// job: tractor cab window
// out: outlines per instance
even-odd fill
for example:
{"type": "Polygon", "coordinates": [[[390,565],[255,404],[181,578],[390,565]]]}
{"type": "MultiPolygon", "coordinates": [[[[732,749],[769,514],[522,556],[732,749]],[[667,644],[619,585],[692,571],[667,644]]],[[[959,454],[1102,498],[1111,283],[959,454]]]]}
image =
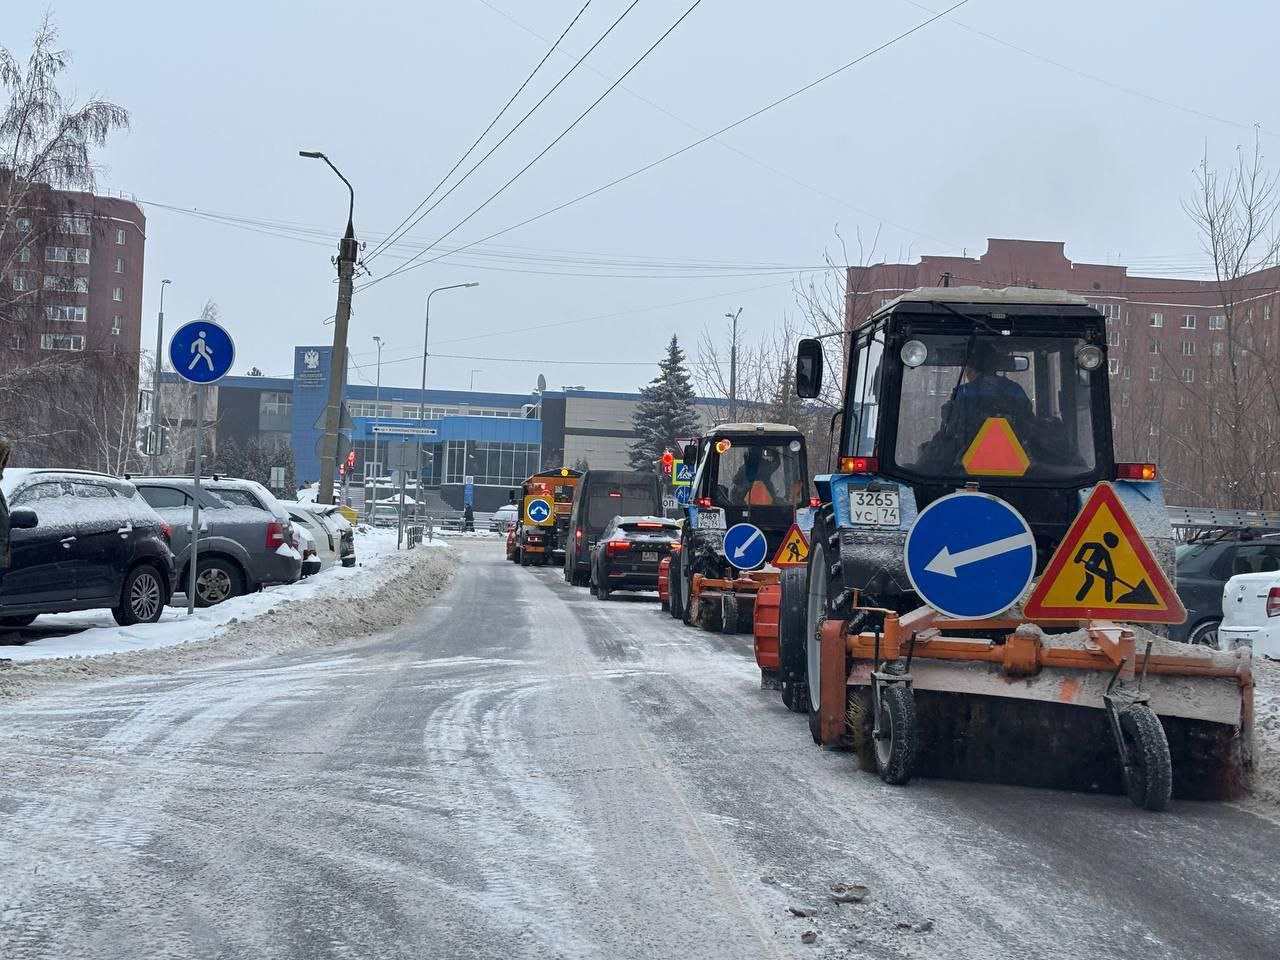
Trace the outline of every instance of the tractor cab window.
{"type": "Polygon", "coordinates": [[[858,456],[873,456],[875,452],[876,433],[879,420],[879,403],[884,347],[884,329],[880,328],[858,339],[855,345],[855,370],[851,393],[851,400],[845,426],[849,439],[846,449],[858,456]]]}
{"type": "Polygon", "coordinates": [[[910,345],[919,362],[913,366],[903,362],[894,460],[901,469],[928,476],[963,478],[990,476],[1061,480],[1088,476],[1096,470],[1092,377],[1100,375],[1080,368],[1075,357],[1085,341],[1069,337],[926,335],[915,336],[910,345]]]}
{"type": "Polygon", "coordinates": [[[801,457],[803,445],[797,438],[769,443],[722,440],[717,441],[717,447],[724,446],[715,463],[714,492],[713,501],[719,506],[798,506],[807,499],[807,489],[801,457]]]}

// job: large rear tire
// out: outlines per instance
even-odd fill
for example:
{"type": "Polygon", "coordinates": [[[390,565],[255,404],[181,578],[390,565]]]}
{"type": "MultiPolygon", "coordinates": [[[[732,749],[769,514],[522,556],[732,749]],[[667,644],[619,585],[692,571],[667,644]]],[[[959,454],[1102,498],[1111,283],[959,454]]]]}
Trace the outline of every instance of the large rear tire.
{"type": "Polygon", "coordinates": [[[809,713],[809,694],[807,675],[805,643],[806,591],[806,574],[804,568],[784,568],[780,577],[779,626],[779,657],[782,701],[789,711],[802,714],[809,713]]]}
{"type": "Polygon", "coordinates": [[[1146,704],[1132,704],[1119,713],[1119,721],[1129,762],[1126,778],[1127,791],[1132,802],[1136,805],[1153,812],[1163,811],[1168,806],[1172,791],[1172,770],[1170,753],[1166,735],[1157,715],[1146,704]]]}

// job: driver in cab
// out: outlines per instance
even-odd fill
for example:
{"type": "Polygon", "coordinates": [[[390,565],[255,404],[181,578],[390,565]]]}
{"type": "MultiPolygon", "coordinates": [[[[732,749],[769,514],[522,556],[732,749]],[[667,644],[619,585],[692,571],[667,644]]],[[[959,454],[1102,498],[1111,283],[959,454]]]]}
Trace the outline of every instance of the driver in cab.
{"type": "Polygon", "coordinates": [[[774,485],[774,479],[778,465],[778,452],[770,448],[748,446],[743,449],[743,462],[729,483],[729,501],[734,504],[754,506],[769,506],[777,502],[779,494],[774,485]]]}
{"type": "Polygon", "coordinates": [[[946,468],[957,461],[982,425],[991,416],[1007,417],[1016,434],[1021,435],[1034,418],[1032,405],[1022,386],[998,373],[1006,356],[993,342],[983,339],[972,343],[966,359],[961,381],[955,388],[949,401],[942,406],[941,426],[937,434],[922,446],[920,460],[946,468]]]}

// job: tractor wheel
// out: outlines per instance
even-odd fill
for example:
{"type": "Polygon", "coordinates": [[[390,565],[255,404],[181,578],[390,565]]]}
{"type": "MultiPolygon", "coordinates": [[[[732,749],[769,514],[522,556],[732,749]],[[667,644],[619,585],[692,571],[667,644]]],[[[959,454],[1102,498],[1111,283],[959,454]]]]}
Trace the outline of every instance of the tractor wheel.
{"type": "Polygon", "coordinates": [[[725,634],[737,634],[739,627],[739,609],[738,598],[734,595],[728,595],[722,598],[721,621],[721,632],[725,634]]]}
{"type": "Polygon", "coordinates": [[[686,625],[695,626],[693,617],[695,612],[693,608],[692,581],[694,563],[691,557],[687,557],[682,550],[679,583],[682,593],[681,597],[682,605],[682,620],[686,625]]]}
{"type": "Polygon", "coordinates": [[[518,548],[517,551],[519,559],[519,564],[523,567],[529,566],[530,562],[530,555],[523,550],[518,548]]]}
{"type": "Polygon", "coordinates": [[[672,554],[669,570],[668,591],[669,598],[668,611],[673,619],[684,620],[684,611],[683,596],[681,584],[682,577],[681,572],[681,552],[677,551],[672,554]]]}
{"type": "Polygon", "coordinates": [[[875,742],[875,756],[877,773],[884,782],[893,785],[905,785],[913,776],[916,745],[916,721],[913,694],[905,681],[883,684],[880,693],[879,723],[880,731],[879,737],[875,742]]]}
{"type": "Polygon", "coordinates": [[[806,595],[806,574],[803,568],[785,568],[781,575],[779,613],[779,650],[781,689],[782,701],[790,712],[809,713],[809,692],[808,688],[805,643],[806,595]]]}
{"type": "Polygon", "coordinates": [[[1128,794],[1133,803],[1150,811],[1157,812],[1165,809],[1171,797],[1172,785],[1171,757],[1165,732],[1156,714],[1146,704],[1132,704],[1120,713],[1119,721],[1129,763],[1125,775],[1128,794]]]}
{"type": "Polygon", "coordinates": [[[711,603],[700,599],[698,604],[697,617],[697,625],[703,630],[709,632],[718,632],[722,626],[721,610],[718,604],[711,603]]]}
{"type": "Polygon", "coordinates": [[[821,744],[820,721],[821,659],[819,637],[823,623],[829,618],[848,618],[848,613],[843,604],[837,609],[836,598],[841,591],[842,581],[839,552],[830,555],[831,541],[835,533],[834,512],[830,504],[823,504],[815,518],[807,567],[806,582],[805,628],[804,632],[806,675],[809,699],[809,726],[814,742],[821,744]]]}

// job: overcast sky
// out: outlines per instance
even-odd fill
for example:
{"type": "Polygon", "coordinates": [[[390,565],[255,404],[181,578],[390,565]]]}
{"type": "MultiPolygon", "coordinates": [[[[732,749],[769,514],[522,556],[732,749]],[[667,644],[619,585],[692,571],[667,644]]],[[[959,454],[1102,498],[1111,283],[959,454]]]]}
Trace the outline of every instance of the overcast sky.
{"type": "MultiPolygon", "coordinates": [[[[772,111],[612,189],[478,247],[387,279],[356,295],[350,340],[360,379],[374,380],[375,334],[384,337],[382,382],[408,386],[419,381],[424,295],[433,287],[476,280],[479,288],[438,294],[432,301],[431,352],[486,359],[432,358],[429,385],[481,389],[525,392],[542,371],[551,385],[630,390],[647,381],[672,332],[693,348],[705,324],[728,333],[723,313],[741,306],[743,336],[757,337],[793,308],[792,280],[837,247],[835,233],[880,237],[874,260],[983,250],[987,236],[1063,240],[1072,259],[1132,263],[1132,273],[1185,272],[1204,256],[1181,206],[1203,149],[1224,164],[1258,124],[1266,151],[1277,145],[1274,45],[1280,10],[1266,2],[1156,0],[1030,4],[1016,0],[972,0],[959,10],[772,111]]],[[[52,7],[73,62],[69,85],[82,97],[96,91],[131,110],[133,124],[102,152],[99,189],[135,195],[148,213],[143,346],[152,344],[161,278],[169,278],[168,321],[189,319],[211,298],[238,344],[237,372],[290,373],[293,344],[331,343],[335,285],[330,258],[345,222],[346,190],[321,162],[297,157],[298,149],[324,150],[356,187],[355,225],[369,252],[426,196],[533,68],[585,0],[427,0],[362,4],[268,0],[211,4],[62,0],[52,7]],[[166,209],[161,204],[251,221],[245,229],[166,209]]],[[[704,0],[672,34],[544,158],[444,242],[461,245],[504,229],[697,140],[891,39],[947,5],[896,0],[704,0]]],[[[615,30],[523,127],[399,244],[368,264],[376,281],[466,217],[551,141],[684,12],[692,0],[640,0],[615,30]]],[[[628,6],[630,0],[595,0],[462,173],[542,95],[628,6]]],[[[46,3],[7,0],[0,42],[22,56],[46,3]]]]}

